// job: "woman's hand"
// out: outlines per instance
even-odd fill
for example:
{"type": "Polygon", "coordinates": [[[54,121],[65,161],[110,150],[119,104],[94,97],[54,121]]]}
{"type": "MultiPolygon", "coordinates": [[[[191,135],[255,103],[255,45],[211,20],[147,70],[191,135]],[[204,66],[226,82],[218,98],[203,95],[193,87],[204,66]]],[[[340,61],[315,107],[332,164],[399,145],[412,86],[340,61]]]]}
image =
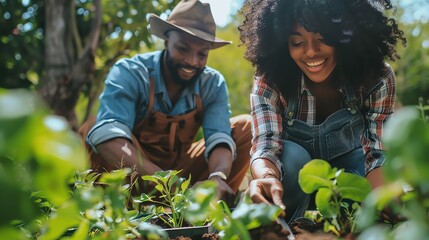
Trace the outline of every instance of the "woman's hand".
{"type": "Polygon", "coordinates": [[[270,178],[258,179],[252,180],[249,184],[249,186],[245,193],[248,194],[253,202],[258,203],[274,204],[278,206],[283,210],[281,214],[282,217],[285,217],[285,210],[286,208],[282,200],[283,192],[283,185],[278,179],[273,177],[268,177],[270,178]]]}

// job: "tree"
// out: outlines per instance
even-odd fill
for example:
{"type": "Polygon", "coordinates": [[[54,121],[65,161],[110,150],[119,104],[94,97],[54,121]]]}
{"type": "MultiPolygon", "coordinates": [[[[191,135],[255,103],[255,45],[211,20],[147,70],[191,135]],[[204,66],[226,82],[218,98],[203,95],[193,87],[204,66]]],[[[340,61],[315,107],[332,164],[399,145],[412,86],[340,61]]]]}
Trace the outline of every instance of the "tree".
{"type": "Polygon", "coordinates": [[[10,52],[2,58],[6,64],[0,68],[6,75],[0,83],[0,87],[11,88],[25,87],[37,89],[54,113],[65,117],[76,130],[78,125],[74,108],[82,91],[89,99],[87,111],[88,115],[92,105],[98,94],[100,83],[107,71],[114,62],[132,49],[138,49],[143,46],[152,46],[151,34],[147,30],[147,13],[154,13],[159,15],[173,8],[179,0],[146,1],[130,0],[117,1],[113,0],[76,0],[72,1],[62,0],[8,1],[0,0],[1,10],[1,44],[2,52],[10,52]]]}
{"type": "Polygon", "coordinates": [[[407,38],[407,47],[398,49],[401,57],[397,62],[393,64],[397,78],[397,86],[398,98],[402,105],[417,105],[420,97],[425,97],[429,104],[429,17],[428,11],[429,7],[429,0],[423,0],[405,1],[395,0],[395,4],[399,4],[400,7],[396,13],[396,19],[398,19],[401,27],[404,31],[407,38]]]}

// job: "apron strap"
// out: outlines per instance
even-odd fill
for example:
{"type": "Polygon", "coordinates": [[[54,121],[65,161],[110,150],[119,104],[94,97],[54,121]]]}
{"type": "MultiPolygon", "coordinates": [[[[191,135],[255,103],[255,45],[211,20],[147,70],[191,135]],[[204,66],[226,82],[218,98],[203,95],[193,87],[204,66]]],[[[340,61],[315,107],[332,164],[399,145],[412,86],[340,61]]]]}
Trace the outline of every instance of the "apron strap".
{"type": "Polygon", "coordinates": [[[153,113],[154,106],[154,102],[155,86],[155,81],[153,77],[150,77],[150,85],[149,100],[147,112],[146,116],[147,115],[150,113],[153,113]]]}
{"type": "Polygon", "coordinates": [[[195,95],[196,103],[197,111],[195,116],[195,120],[197,121],[201,121],[203,112],[203,105],[202,100],[200,96],[201,95],[195,94],[194,97],[195,95]]]}
{"type": "Polygon", "coordinates": [[[174,146],[176,135],[176,131],[178,123],[179,122],[173,121],[170,126],[169,139],[169,152],[172,153],[174,152],[174,146]]]}

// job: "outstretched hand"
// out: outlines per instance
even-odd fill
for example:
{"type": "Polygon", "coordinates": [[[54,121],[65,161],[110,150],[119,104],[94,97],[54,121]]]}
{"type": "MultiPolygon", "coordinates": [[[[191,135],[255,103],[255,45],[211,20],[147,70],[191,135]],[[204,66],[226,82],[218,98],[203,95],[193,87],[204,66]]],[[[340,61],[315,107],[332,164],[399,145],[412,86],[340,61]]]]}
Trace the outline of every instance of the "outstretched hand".
{"type": "MultiPolygon", "coordinates": [[[[229,207],[233,206],[236,196],[235,192],[233,191],[225,181],[219,178],[214,177],[209,180],[215,181],[217,184],[217,191],[219,199],[225,201],[229,207]]],[[[197,182],[196,185],[200,183],[202,182],[197,182]]]]}
{"type": "Polygon", "coordinates": [[[245,193],[248,194],[253,202],[258,203],[274,204],[278,206],[283,210],[281,214],[282,218],[286,216],[285,210],[286,208],[282,200],[283,190],[283,186],[281,182],[276,178],[266,178],[264,179],[256,179],[251,181],[248,188],[245,193]]]}

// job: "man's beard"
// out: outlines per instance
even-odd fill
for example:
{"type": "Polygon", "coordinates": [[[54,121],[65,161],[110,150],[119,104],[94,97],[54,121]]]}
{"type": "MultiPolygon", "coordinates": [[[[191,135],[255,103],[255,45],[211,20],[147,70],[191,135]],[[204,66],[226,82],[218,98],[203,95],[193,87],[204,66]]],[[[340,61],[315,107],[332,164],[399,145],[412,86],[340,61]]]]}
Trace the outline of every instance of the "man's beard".
{"type": "Polygon", "coordinates": [[[175,82],[180,85],[185,87],[194,84],[197,80],[200,75],[203,71],[205,67],[201,68],[197,68],[187,65],[176,64],[174,65],[167,49],[165,50],[167,67],[171,74],[174,81],[175,82]],[[183,67],[188,68],[196,70],[195,74],[192,78],[187,80],[180,77],[178,73],[180,67],[181,68],[183,67]]]}

